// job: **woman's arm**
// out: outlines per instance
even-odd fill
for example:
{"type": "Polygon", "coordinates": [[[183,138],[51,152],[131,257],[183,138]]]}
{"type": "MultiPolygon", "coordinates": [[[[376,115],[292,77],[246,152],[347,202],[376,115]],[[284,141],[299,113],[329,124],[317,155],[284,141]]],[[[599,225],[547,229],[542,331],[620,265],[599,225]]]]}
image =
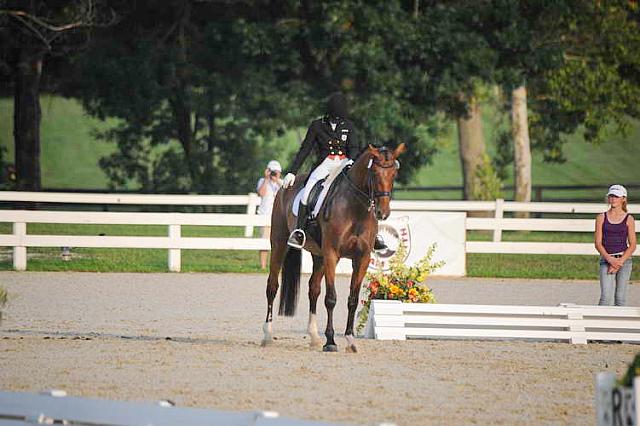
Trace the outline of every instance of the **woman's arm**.
{"type": "Polygon", "coordinates": [[[611,259],[613,259],[606,251],[604,247],[602,242],[603,236],[602,230],[604,221],[604,213],[600,213],[596,218],[595,225],[594,240],[595,248],[606,261],[611,264],[611,259]]]}
{"type": "Polygon", "coordinates": [[[620,259],[624,261],[632,257],[636,249],[637,241],[636,243],[635,222],[634,217],[630,215],[627,217],[628,239],[628,247],[625,251],[623,255],[620,259]]]}
{"type": "Polygon", "coordinates": [[[265,171],[265,175],[258,184],[257,192],[260,197],[264,197],[265,196],[267,192],[269,175],[269,171],[267,168],[265,171]]]}

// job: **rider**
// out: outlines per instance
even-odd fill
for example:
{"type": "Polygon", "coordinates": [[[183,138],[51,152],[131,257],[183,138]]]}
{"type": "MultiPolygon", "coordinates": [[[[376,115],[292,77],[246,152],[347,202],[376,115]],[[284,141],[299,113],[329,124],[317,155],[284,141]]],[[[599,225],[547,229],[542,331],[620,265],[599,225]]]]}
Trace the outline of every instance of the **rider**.
{"type": "MultiPolygon", "coordinates": [[[[348,118],[347,98],[341,93],[334,93],[327,102],[327,112],[325,116],[312,122],[289,171],[282,182],[285,189],[291,187],[295,180],[296,174],[304,161],[313,149],[317,156],[317,160],[305,186],[299,209],[296,229],[291,234],[288,240],[288,245],[295,248],[303,248],[306,238],[304,230],[309,216],[307,205],[310,192],[317,181],[326,177],[347,157],[353,161],[360,155],[361,149],[357,141],[354,125],[348,118]]],[[[388,248],[379,235],[375,239],[374,251],[382,251],[388,248]]]]}

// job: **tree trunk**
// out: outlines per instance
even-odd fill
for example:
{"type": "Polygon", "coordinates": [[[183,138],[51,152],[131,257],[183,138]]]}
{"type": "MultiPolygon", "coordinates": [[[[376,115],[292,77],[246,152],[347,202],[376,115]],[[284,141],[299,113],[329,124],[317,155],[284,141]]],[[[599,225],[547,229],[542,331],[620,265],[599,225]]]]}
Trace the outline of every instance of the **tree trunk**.
{"type": "MultiPolygon", "coordinates": [[[[524,202],[531,202],[531,154],[528,127],[527,100],[527,93],[525,85],[521,85],[512,91],[512,135],[514,142],[514,170],[515,184],[514,197],[515,201],[524,202]]],[[[528,213],[523,212],[515,216],[519,217],[529,217],[528,213]]]]}
{"type": "Polygon", "coordinates": [[[191,5],[190,1],[184,0],[184,8],[179,23],[177,44],[178,50],[177,55],[179,62],[177,65],[175,79],[173,83],[173,95],[170,101],[172,106],[176,125],[178,139],[183,148],[191,180],[191,189],[197,189],[197,167],[194,149],[194,134],[192,126],[192,102],[190,94],[190,88],[189,78],[187,70],[188,56],[188,37],[186,32],[190,22],[191,5]]]}
{"type": "Polygon", "coordinates": [[[463,199],[468,200],[473,198],[474,188],[477,183],[476,170],[482,163],[486,152],[479,104],[475,98],[468,99],[468,116],[464,117],[459,117],[457,121],[458,127],[459,150],[463,176],[463,199]]]}
{"type": "Polygon", "coordinates": [[[14,111],[14,132],[15,162],[17,185],[18,190],[37,191],[41,189],[40,148],[40,133],[41,111],[39,96],[39,87],[41,76],[44,51],[40,49],[36,50],[26,48],[21,50],[19,58],[15,68],[14,111]]]}

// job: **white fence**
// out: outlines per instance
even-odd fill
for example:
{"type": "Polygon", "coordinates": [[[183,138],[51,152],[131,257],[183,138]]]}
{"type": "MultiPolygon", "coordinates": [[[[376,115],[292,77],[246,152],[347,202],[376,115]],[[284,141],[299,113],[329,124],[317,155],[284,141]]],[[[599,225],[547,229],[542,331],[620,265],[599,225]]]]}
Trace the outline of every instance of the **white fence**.
{"type": "MultiPolygon", "coordinates": [[[[561,232],[594,232],[596,215],[607,210],[608,206],[604,203],[548,203],[544,202],[536,203],[511,202],[500,199],[493,201],[392,201],[392,211],[414,211],[418,210],[443,211],[476,211],[494,212],[494,217],[482,218],[468,217],[466,223],[466,230],[486,230],[493,231],[493,241],[466,241],[466,253],[548,254],[589,255],[597,254],[593,243],[537,242],[508,242],[502,241],[502,231],[538,231],[561,232]],[[503,217],[506,212],[552,213],[557,214],[587,214],[594,216],[589,219],[561,219],[509,218],[503,217]]],[[[629,213],[640,213],[640,205],[628,205],[629,213]]],[[[640,255],[640,248],[633,254],[640,255]]]]}
{"type": "Polygon", "coordinates": [[[14,210],[12,211],[0,211],[0,222],[13,222],[13,234],[0,235],[0,246],[14,247],[13,264],[15,270],[25,270],[27,265],[27,247],[80,247],[103,248],[145,248],[168,249],[168,267],[171,272],[178,272],[181,268],[181,249],[269,250],[270,246],[268,239],[249,238],[181,237],[181,225],[223,226],[265,226],[266,218],[260,215],[202,213],[137,213],[36,211],[14,210]],[[152,225],[167,225],[167,237],[129,236],[88,236],[66,235],[41,235],[27,234],[27,223],[99,224],[152,225]]]}
{"type": "Polygon", "coordinates": [[[545,306],[528,306],[406,303],[387,300],[372,300],[368,320],[365,331],[365,337],[383,340],[405,340],[409,338],[446,338],[558,340],[584,344],[590,341],[611,341],[640,342],[640,308],[632,307],[588,306],[565,304],[553,307],[545,306]]]}
{"type": "MultiPolygon", "coordinates": [[[[256,194],[238,195],[176,195],[52,193],[0,191],[0,201],[7,202],[62,203],[133,205],[235,205],[246,206],[246,214],[186,213],[148,213],[9,210],[0,211],[0,222],[13,223],[13,233],[0,235],[0,246],[14,247],[13,266],[18,270],[27,269],[27,247],[90,247],[113,248],[159,248],[168,250],[168,265],[170,271],[179,271],[181,267],[180,249],[208,249],[269,250],[269,243],[267,239],[252,238],[254,226],[264,226],[267,220],[255,212],[260,199],[256,194]],[[152,225],[167,225],[167,237],[40,235],[27,234],[27,223],[109,224],[152,225]],[[181,225],[228,226],[243,226],[245,238],[187,238],[181,236],[181,225]]],[[[448,211],[459,212],[494,211],[493,218],[466,218],[466,230],[493,230],[493,241],[467,241],[465,245],[466,253],[502,253],[597,255],[593,243],[538,242],[502,242],[502,231],[522,230],[529,231],[593,232],[595,219],[526,219],[504,218],[504,212],[519,212],[568,214],[581,213],[593,215],[606,210],[606,204],[540,203],[507,202],[501,199],[494,201],[392,201],[392,210],[401,212],[448,211]]],[[[630,213],[640,213],[640,205],[630,205],[630,213]]]]}
{"type": "MultiPolygon", "coordinates": [[[[260,197],[253,192],[246,195],[170,195],[148,194],[93,194],[38,192],[0,191],[0,202],[22,202],[45,203],[84,204],[115,205],[164,205],[183,206],[188,205],[211,206],[246,206],[246,215],[255,215],[257,207],[260,202],[260,197]]],[[[247,224],[245,228],[245,237],[253,236],[253,225],[247,224]]]]}

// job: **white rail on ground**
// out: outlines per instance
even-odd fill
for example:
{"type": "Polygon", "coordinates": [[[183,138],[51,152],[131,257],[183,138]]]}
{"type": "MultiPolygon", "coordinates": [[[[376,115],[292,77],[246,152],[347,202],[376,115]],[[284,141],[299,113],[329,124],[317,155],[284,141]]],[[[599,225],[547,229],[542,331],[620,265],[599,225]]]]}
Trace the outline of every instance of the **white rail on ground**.
{"type": "Polygon", "coordinates": [[[383,340],[405,340],[409,338],[493,339],[516,339],[557,340],[585,344],[590,341],[611,341],[640,342],[640,308],[634,307],[586,306],[585,305],[563,304],[556,306],[533,306],[405,303],[388,300],[372,300],[368,320],[365,330],[365,337],[383,340]]]}
{"type": "Polygon", "coordinates": [[[207,409],[174,407],[169,403],[162,404],[138,403],[53,395],[10,392],[0,392],[0,424],[24,425],[37,424],[81,424],[104,425],[183,425],[258,426],[265,425],[282,426],[307,425],[311,426],[336,425],[332,423],[284,418],[279,417],[278,412],[232,412],[207,409]]]}

